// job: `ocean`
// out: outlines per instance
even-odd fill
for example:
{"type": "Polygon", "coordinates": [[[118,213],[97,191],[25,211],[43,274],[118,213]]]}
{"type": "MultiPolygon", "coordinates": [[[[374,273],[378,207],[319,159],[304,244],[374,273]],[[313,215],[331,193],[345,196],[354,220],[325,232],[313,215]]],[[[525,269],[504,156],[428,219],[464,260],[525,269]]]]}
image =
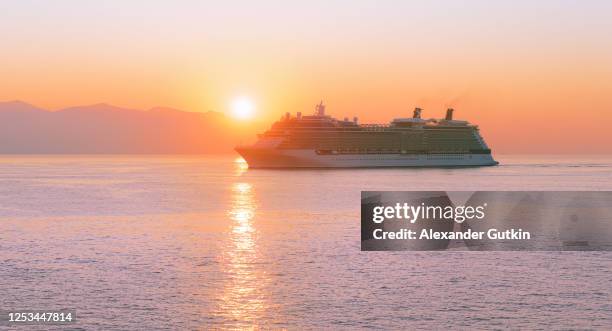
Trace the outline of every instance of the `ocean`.
{"type": "Polygon", "coordinates": [[[402,252],[360,252],[360,192],[366,190],[612,190],[612,156],[540,156],[496,155],[500,166],[479,168],[421,169],[251,170],[235,155],[220,156],[0,156],[0,310],[75,309],[77,315],[76,328],[137,330],[230,328],[349,329],[367,328],[390,329],[496,328],[533,329],[612,329],[612,252],[474,252],[464,251],[402,252]]]}

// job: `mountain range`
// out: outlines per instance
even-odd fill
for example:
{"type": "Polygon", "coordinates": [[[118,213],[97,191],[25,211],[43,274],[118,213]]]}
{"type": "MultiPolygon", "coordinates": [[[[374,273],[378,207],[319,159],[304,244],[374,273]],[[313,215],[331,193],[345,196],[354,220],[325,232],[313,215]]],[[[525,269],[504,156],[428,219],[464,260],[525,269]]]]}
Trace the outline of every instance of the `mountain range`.
{"type": "Polygon", "coordinates": [[[168,108],[158,107],[147,110],[127,109],[103,103],[85,106],[73,107],[52,111],[36,107],[21,101],[0,102],[0,154],[201,154],[230,152],[236,144],[253,139],[255,131],[254,124],[239,123],[218,112],[191,112],[168,108]]]}

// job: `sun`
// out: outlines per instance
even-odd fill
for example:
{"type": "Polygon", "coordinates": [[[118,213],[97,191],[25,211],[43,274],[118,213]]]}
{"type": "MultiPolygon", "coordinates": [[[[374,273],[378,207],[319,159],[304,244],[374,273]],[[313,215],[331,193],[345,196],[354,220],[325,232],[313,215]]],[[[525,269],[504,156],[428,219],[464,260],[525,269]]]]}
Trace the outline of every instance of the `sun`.
{"type": "Polygon", "coordinates": [[[251,119],[254,115],[255,111],[255,107],[253,102],[249,98],[245,97],[237,97],[232,101],[231,108],[231,113],[234,118],[241,120],[246,120],[251,119]]]}

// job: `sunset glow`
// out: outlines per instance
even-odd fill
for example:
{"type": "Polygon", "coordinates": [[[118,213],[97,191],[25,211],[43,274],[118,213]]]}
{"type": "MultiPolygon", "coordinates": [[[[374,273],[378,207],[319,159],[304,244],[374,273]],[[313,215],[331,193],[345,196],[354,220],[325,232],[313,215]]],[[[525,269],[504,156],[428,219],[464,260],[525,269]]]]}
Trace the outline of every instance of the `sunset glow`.
{"type": "Polygon", "coordinates": [[[394,117],[410,116],[413,107],[422,107],[426,117],[442,117],[447,106],[457,108],[456,117],[479,123],[492,146],[501,153],[568,152],[612,152],[612,138],[605,133],[612,118],[612,42],[611,2],[527,1],[474,1],[469,3],[442,1],[398,2],[384,1],[277,3],[273,2],[232,4],[193,1],[184,6],[162,1],[140,2],[108,1],[85,5],[75,0],[48,3],[6,2],[0,5],[0,10],[13,14],[0,22],[3,54],[0,72],[12,79],[0,81],[0,101],[19,99],[50,110],[102,102],[141,110],[164,106],[194,112],[216,111],[240,120],[256,119],[268,124],[287,112],[309,114],[322,97],[328,106],[327,112],[339,118],[357,116],[362,123],[388,122],[394,117]],[[251,99],[242,99],[236,91],[249,91],[251,99]],[[550,125],[546,136],[542,137],[542,120],[550,125]]]}
{"type": "Polygon", "coordinates": [[[253,118],[255,111],[255,107],[253,102],[249,98],[245,97],[240,97],[235,99],[232,103],[231,108],[233,117],[240,120],[247,120],[253,118]]]}

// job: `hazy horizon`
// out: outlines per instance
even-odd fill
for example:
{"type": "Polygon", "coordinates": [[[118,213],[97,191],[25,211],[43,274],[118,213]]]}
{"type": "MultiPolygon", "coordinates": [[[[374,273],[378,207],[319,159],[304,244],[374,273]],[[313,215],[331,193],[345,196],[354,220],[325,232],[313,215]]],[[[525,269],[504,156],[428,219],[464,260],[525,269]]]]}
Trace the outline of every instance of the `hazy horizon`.
{"type": "MultiPolygon", "coordinates": [[[[229,114],[212,110],[205,112],[199,112],[160,106],[144,109],[127,108],[103,102],[80,106],[71,106],[59,109],[45,109],[21,100],[15,100],[4,102],[0,101],[0,146],[0,154],[15,155],[41,154],[72,155],[136,154],[141,155],[154,154],[175,155],[226,154],[234,153],[235,145],[254,142],[257,134],[267,129],[272,124],[256,119],[245,121],[234,120],[229,114]]],[[[532,149],[521,150],[514,146],[499,146],[493,134],[489,139],[490,130],[481,128],[493,149],[493,153],[499,155],[612,155],[612,150],[601,150],[594,152],[587,148],[575,150],[565,150],[561,149],[547,150],[540,144],[535,143],[532,149]]]]}

